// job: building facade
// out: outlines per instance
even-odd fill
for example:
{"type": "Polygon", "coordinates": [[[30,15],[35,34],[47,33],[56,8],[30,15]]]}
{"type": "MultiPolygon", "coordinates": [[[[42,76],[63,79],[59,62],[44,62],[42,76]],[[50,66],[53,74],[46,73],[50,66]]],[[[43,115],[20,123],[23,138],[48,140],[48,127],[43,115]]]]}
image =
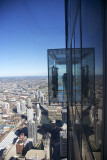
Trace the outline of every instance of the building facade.
{"type": "Polygon", "coordinates": [[[79,66],[72,63],[68,66],[68,70],[71,66],[71,72],[68,71],[68,86],[71,86],[71,89],[68,88],[69,95],[68,96],[68,126],[72,126],[68,128],[68,139],[70,139],[71,132],[73,137],[73,145],[76,149],[72,154],[69,140],[68,143],[68,159],[74,159],[72,158],[78,159],[89,160],[94,159],[103,160],[107,159],[107,153],[105,152],[106,144],[106,135],[107,131],[106,122],[106,117],[107,112],[106,105],[107,104],[106,97],[107,88],[106,85],[107,76],[105,72],[107,68],[107,58],[106,54],[107,48],[107,33],[106,29],[107,25],[107,2],[103,0],[85,1],[87,0],[65,0],[65,11],[66,33],[66,48],[72,48],[70,55],[69,55],[72,60],[77,58],[76,51],[79,47],[81,61],[79,66]],[[92,55],[87,57],[87,59],[83,59],[84,55],[84,50],[86,50],[92,53],[93,51],[94,55],[92,59],[92,55]],[[79,86],[80,88],[81,96],[80,101],[78,106],[78,92],[75,88],[79,86]],[[81,77],[78,83],[78,74],[81,77]]]}
{"type": "Polygon", "coordinates": [[[36,119],[32,121],[30,119],[28,122],[28,138],[32,139],[33,141],[32,140],[34,147],[36,145],[37,141],[37,123],[36,119]]]}
{"type": "Polygon", "coordinates": [[[27,121],[31,121],[30,120],[32,121],[34,117],[34,113],[33,108],[28,108],[27,111],[27,121]]]}
{"type": "Polygon", "coordinates": [[[106,98],[107,92],[107,84],[106,86],[107,78],[106,70],[107,68],[107,58],[106,54],[107,50],[107,30],[106,32],[107,24],[107,1],[103,0],[65,0],[65,18],[66,40],[66,48],[62,49],[48,50],[48,73],[49,101],[50,105],[58,105],[61,103],[66,103],[67,107],[67,144],[68,160],[106,160],[107,158],[107,154],[106,150],[107,144],[107,128],[106,124],[107,120],[107,102],[106,98]],[[52,80],[54,80],[52,71],[53,67],[57,69],[56,77],[57,81],[54,85],[52,80]],[[55,90],[55,85],[57,86],[55,90]]]}
{"type": "Polygon", "coordinates": [[[52,120],[62,120],[62,115],[61,110],[62,112],[62,107],[60,106],[48,106],[48,118],[52,120]]]}
{"type": "Polygon", "coordinates": [[[63,157],[67,157],[67,131],[66,130],[64,131],[60,131],[60,156],[63,157]]]}

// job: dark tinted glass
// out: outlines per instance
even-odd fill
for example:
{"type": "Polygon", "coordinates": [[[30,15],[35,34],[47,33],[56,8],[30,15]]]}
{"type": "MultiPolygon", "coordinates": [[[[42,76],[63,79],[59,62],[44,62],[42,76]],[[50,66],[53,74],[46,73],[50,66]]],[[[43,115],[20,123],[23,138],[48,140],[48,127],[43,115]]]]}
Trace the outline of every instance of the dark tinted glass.
{"type": "MultiPolygon", "coordinates": [[[[93,89],[94,87],[92,82],[94,81],[93,73],[94,71],[92,66],[92,62],[94,57],[90,56],[86,59],[88,60],[83,61],[83,71],[84,72],[87,70],[87,75],[89,71],[89,74],[83,85],[83,107],[82,122],[85,134],[92,152],[94,157],[95,158],[100,160],[101,159],[101,155],[102,135],[102,120],[103,92],[103,76],[102,78],[103,72],[103,55],[103,48],[102,21],[102,1],[100,0],[96,0],[92,1],[82,0],[82,6],[81,10],[82,18],[82,47],[85,48],[93,48],[92,52],[95,52],[95,101],[94,98],[94,91],[93,89]],[[90,63],[91,64],[91,68],[89,68],[90,63]],[[88,86],[85,87],[84,84],[88,86]],[[87,69],[84,66],[88,67],[87,69]]],[[[87,157],[88,160],[89,158],[88,151],[86,146],[85,152],[83,148],[83,157],[87,157]]],[[[83,144],[84,142],[84,134],[83,136],[83,144]]],[[[83,77],[84,79],[84,74],[83,77]]]]}

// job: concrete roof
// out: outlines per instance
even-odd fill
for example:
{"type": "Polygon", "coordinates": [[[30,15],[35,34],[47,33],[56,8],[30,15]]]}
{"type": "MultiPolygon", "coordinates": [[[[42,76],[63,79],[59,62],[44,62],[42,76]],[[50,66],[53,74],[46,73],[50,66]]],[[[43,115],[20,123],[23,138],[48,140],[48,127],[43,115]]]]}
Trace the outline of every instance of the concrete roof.
{"type": "Polygon", "coordinates": [[[27,158],[25,159],[33,159],[36,158],[34,159],[38,158],[38,160],[43,159],[45,158],[45,154],[44,150],[40,150],[32,149],[28,151],[25,157],[27,158]]]}

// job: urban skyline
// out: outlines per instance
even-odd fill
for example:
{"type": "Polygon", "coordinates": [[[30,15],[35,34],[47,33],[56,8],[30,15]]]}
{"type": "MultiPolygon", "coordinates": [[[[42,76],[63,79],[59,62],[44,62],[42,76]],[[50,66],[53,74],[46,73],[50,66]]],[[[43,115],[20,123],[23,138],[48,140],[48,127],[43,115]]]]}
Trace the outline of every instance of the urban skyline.
{"type": "Polygon", "coordinates": [[[106,21],[107,13],[107,2],[100,0],[56,0],[52,1],[48,0],[0,0],[0,19],[1,23],[0,28],[0,51],[1,55],[0,72],[0,160],[28,160],[32,159],[47,160],[107,160],[107,154],[106,150],[107,146],[107,128],[106,124],[107,120],[107,101],[106,97],[107,93],[107,78],[106,74],[107,64],[107,58],[106,53],[107,49],[106,40],[107,36],[106,31],[107,25],[106,21]]]}

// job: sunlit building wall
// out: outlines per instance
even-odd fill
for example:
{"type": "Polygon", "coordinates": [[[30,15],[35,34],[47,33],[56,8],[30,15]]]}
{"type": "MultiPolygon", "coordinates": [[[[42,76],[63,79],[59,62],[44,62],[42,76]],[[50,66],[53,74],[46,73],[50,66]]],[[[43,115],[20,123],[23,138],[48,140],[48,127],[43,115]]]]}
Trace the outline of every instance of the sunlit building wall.
{"type": "Polygon", "coordinates": [[[29,108],[28,110],[27,108],[27,121],[31,121],[30,120],[32,121],[34,117],[34,115],[33,108],[29,108]]]}

